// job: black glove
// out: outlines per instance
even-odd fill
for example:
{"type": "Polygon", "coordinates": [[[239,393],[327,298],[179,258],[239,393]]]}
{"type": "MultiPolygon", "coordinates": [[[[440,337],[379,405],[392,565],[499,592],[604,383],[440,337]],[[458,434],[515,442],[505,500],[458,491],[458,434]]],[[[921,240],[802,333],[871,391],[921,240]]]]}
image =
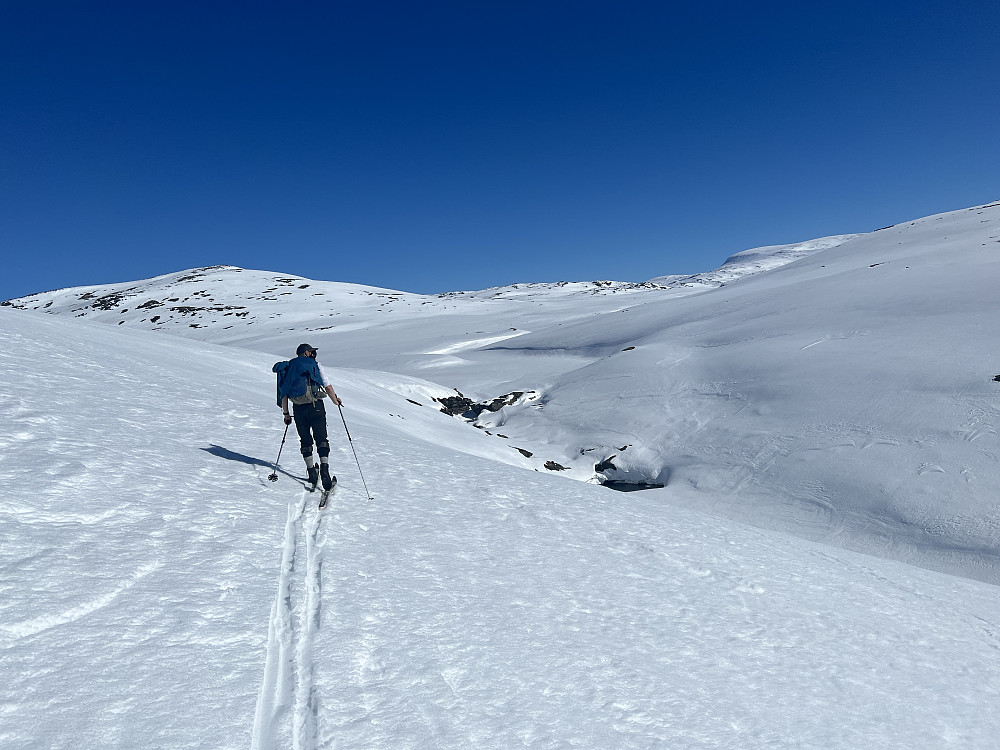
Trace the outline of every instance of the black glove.
{"type": "Polygon", "coordinates": [[[284,424],[287,425],[291,425],[293,420],[291,416],[285,413],[284,418],[284,424]]]}

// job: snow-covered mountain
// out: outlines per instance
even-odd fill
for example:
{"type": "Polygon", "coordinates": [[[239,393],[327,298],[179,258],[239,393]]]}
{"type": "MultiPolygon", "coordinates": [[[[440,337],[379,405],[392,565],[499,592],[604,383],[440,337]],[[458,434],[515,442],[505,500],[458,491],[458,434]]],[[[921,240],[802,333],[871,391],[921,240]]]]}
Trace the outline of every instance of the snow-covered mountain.
{"type": "Polygon", "coordinates": [[[613,747],[992,748],[998,733],[1000,610],[995,586],[999,568],[1000,422],[995,291],[1000,268],[1000,203],[879,230],[738,254],[714,274],[629,283],[532,284],[430,297],[228,267],[199,269],[139,282],[49,292],[11,301],[0,312],[0,569],[5,570],[0,608],[0,747],[137,747],[613,747]],[[316,346],[336,384],[373,500],[367,499],[337,412],[330,413],[339,490],[322,514],[301,487],[302,464],[289,437],[276,484],[266,481],[283,435],[269,366],[304,340],[316,346]],[[595,484],[602,480],[666,486],[622,495],[595,484]],[[450,414],[476,403],[474,422],[450,414]]]}
{"type": "Polygon", "coordinates": [[[643,284],[608,282],[533,284],[430,296],[225,267],[192,270],[138,282],[46,292],[4,304],[118,326],[146,329],[288,357],[303,339],[318,347],[324,364],[407,376],[429,406],[440,409],[440,399],[460,396],[497,409],[475,409],[475,425],[497,442],[500,460],[553,472],[579,480],[664,487],[659,499],[808,538],[994,582],[999,580],[1000,529],[994,510],[1000,487],[995,371],[998,335],[991,324],[1000,304],[995,288],[1000,266],[1000,203],[915,220],[864,235],[845,235],[736,253],[716,272],[690,277],[665,277],[643,284]]]}

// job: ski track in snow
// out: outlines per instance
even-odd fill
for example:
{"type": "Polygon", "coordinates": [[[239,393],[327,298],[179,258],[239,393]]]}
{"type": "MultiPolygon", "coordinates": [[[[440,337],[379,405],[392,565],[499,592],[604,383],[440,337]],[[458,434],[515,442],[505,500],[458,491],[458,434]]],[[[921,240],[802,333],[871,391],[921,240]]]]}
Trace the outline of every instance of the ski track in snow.
{"type": "Polygon", "coordinates": [[[322,568],[321,547],[317,540],[323,512],[317,510],[305,521],[306,564],[304,602],[304,610],[301,618],[298,648],[296,657],[297,683],[293,730],[293,747],[297,750],[307,750],[317,747],[319,706],[314,681],[313,641],[321,623],[321,572],[322,568]]]}
{"type": "Polygon", "coordinates": [[[318,535],[323,513],[314,508],[308,513],[314,493],[303,491],[298,500],[289,502],[276,594],[271,610],[263,680],[256,707],[252,741],[252,750],[269,750],[288,747],[287,733],[291,734],[291,747],[295,750],[310,750],[317,747],[319,703],[314,684],[313,642],[321,623],[321,598],[322,546],[318,535]],[[296,581],[296,561],[304,545],[304,580],[296,581]]]}

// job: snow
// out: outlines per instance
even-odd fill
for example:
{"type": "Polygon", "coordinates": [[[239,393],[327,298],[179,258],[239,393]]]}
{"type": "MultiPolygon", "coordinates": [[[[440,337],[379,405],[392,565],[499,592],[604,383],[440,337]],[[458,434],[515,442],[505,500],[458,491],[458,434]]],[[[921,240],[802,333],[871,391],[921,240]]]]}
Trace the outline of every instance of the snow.
{"type": "Polygon", "coordinates": [[[622,747],[995,748],[1000,640],[995,502],[1000,488],[995,317],[1000,207],[992,205],[931,217],[884,230],[743,255],[741,277],[699,285],[600,283],[529,285],[429,297],[225,267],[188,271],[147,281],[38,294],[0,309],[0,672],[0,747],[121,747],[308,748],[622,747]],[[336,387],[373,500],[368,500],[337,410],[329,412],[337,490],[325,511],[301,488],[305,470],[290,431],[275,484],[267,481],[283,434],[269,366],[304,340],[314,344],[336,387]],[[457,393],[481,399],[534,391],[470,423],[443,414],[435,400],[457,393]],[[662,482],[661,489],[619,494],[596,484],[606,479],[662,482]]]}
{"type": "Polygon", "coordinates": [[[749,275],[775,269],[819,252],[836,247],[862,235],[856,234],[831,236],[798,243],[761,247],[739,252],[727,258],[721,267],[711,272],[686,276],[668,276],[651,279],[649,283],[691,286],[696,285],[717,286],[736,281],[749,275]]]}

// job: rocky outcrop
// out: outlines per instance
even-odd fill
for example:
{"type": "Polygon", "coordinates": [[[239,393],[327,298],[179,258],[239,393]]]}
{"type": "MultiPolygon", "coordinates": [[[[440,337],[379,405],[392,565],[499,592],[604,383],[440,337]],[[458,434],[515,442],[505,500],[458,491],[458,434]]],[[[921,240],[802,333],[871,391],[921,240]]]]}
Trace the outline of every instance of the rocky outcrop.
{"type": "Polygon", "coordinates": [[[484,402],[476,402],[457,391],[457,396],[444,397],[435,399],[441,406],[441,411],[452,416],[457,416],[470,421],[474,421],[484,412],[496,412],[505,407],[517,403],[526,393],[530,394],[534,391],[515,391],[484,402]]]}

